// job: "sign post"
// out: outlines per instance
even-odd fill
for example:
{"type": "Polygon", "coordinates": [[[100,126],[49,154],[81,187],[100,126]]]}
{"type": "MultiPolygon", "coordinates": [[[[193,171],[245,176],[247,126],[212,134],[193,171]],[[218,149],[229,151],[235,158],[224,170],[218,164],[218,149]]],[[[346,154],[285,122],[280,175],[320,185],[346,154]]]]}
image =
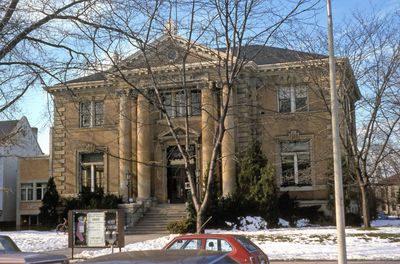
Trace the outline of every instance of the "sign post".
{"type": "Polygon", "coordinates": [[[72,259],[74,256],[74,248],[102,248],[111,247],[112,251],[114,247],[118,247],[121,252],[121,248],[124,247],[124,214],[123,210],[107,209],[103,210],[73,210],[68,212],[68,220],[69,224],[68,229],[68,247],[70,247],[72,251],[72,259]]]}

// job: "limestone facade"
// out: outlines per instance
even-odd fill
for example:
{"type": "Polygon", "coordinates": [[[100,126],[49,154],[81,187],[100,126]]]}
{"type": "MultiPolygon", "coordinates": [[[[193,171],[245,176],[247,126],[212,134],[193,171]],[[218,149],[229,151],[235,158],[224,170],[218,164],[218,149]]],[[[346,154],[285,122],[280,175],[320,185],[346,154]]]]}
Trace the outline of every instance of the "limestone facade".
{"type": "MultiPolygon", "coordinates": [[[[64,85],[56,85],[48,90],[55,98],[54,125],[52,140],[52,173],[61,196],[73,196],[85,187],[91,188],[102,187],[105,191],[121,195],[126,199],[155,199],[159,202],[184,202],[187,198],[187,181],[182,165],[182,158],[176,148],[176,142],[158,105],[150,103],[148,99],[158,98],[153,88],[152,80],[157,79],[157,87],[180,143],[185,143],[183,135],[187,133],[192,165],[196,174],[197,189],[201,192],[201,186],[213,147],[215,131],[221,108],[229,97],[229,106],[225,123],[226,132],[221,144],[217,175],[221,180],[222,194],[235,193],[239,159],[250,141],[257,140],[262,144],[262,149],[275,168],[277,181],[282,192],[288,191],[306,205],[320,204],[325,205],[329,194],[327,183],[332,174],[331,120],[326,104],[329,100],[327,58],[309,57],[306,65],[302,59],[293,60],[293,53],[273,48],[264,48],[263,58],[256,58],[245,66],[235,83],[231,95],[220,79],[211,49],[203,47],[196,50],[188,57],[186,80],[186,89],[182,89],[180,69],[163,66],[163,59],[152,57],[151,63],[155,62],[152,74],[147,73],[139,55],[126,59],[124,72],[130,81],[129,85],[111,73],[100,73],[74,80],[64,85]],[[184,111],[188,111],[188,128],[185,127],[184,111]],[[183,97],[188,98],[189,105],[184,107],[181,103],[183,97]]],[[[341,116],[351,109],[357,97],[357,89],[347,60],[339,59],[338,85],[342,95],[348,102],[348,109],[342,109],[341,116]]],[[[179,65],[171,53],[179,49],[164,39],[158,42],[157,54],[165,54],[169,64],[179,65]]]]}

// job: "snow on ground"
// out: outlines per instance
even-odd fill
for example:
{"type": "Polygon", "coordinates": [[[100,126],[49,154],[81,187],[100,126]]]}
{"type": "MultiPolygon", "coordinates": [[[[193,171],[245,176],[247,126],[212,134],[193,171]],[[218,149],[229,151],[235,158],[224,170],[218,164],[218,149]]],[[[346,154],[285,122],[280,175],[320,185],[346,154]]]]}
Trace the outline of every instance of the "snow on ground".
{"type": "MultiPolygon", "coordinates": [[[[258,224],[264,229],[256,231],[257,222],[251,222],[248,227],[235,227],[234,231],[218,230],[207,230],[208,233],[231,233],[249,236],[262,250],[268,254],[271,259],[278,260],[298,259],[313,260],[330,260],[337,259],[336,235],[336,231],[335,227],[305,227],[291,228],[265,229],[263,223],[258,224]]],[[[392,220],[381,220],[373,221],[372,225],[380,228],[369,230],[365,230],[354,228],[346,228],[347,253],[348,259],[369,260],[396,260],[400,259],[400,220],[390,219],[392,220]]],[[[46,252],[58,249],[67,248],[67,235],[58,235],[54,232],[32,231],[15,231],[11,232],[0,232],[0,235],[9,235],[23,251],[46,252]]],[[[126,251],[156,249],[160,249],[176,235],[170,235],[151,240],[126,245],[122,250],[126,251]]],[[[103,249],[99,250],[86,250],[81,253],[76,255],[76,257],[88,258],[111,253],[111,249],[103,249]]],[[[263,221],[258,219],[253,221],[263,221]]]]}

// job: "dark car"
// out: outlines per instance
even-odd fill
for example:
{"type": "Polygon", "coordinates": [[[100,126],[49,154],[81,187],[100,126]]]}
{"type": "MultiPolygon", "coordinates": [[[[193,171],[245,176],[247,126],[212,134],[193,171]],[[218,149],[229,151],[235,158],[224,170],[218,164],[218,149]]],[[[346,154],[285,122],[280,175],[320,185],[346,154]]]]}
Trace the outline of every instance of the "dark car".
{"type": "Polygon", "coordinates": [[[257,246],[247,238],[243,236],[230,234],[192,234],[190,235],[182,235],[176,237],[166,245],[163,249],[168,250],[191,250],[195,249],[199,250],[216,251],[225,252],[233,259],[240,263],[263,264],[269,264],[269,260],[266,254],[257,246]]]}
{"type": "Polygon", "coordinates": [[[6,236],[0,235],[0,264],[60,264],[68,264],[69,262],[68,258],[64,255],[60,255],[41,253],[26,252],[22,252],[18,247],[11,239],[10,237],[6,236]]]}
{"type": "Polygon", "coordinates": [[[148,250],[144,251],[135,251],[112,254],[91,259],[83,262],[86,264],[125,264],[157,264],[159,263],[168,264],[235,264],[239,263],[230,258],[226,253],[192,250],[178,250],[174,251],[156,250],[148,250]]]}

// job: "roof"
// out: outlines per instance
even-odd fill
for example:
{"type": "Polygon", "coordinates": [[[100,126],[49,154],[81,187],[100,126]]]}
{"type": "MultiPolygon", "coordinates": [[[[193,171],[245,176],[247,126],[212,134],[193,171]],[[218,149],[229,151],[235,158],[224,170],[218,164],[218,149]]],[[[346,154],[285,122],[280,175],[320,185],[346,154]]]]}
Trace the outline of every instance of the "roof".
{"type": "MultiPolygon", "coordinates": [[[[306,60],[329,58],[325,55],[304,52],[282,48],[260,45],[249,45],[243,47],[241,57],[246,60],[250,60],[254,62],[259,65],[266,65],[280,63],[297,62],[306,60]]],[[[65,82],[68,84],[85,82],[98,81],[106,80],[106,72],[100,72],[75,79],[65,82]]],[[[221,52],[226,50],[223,48],[216,49],[221,52]]]]}
{"type": "Polygon", "coordinates": [[[400,185],[400,174],[395,174],[397,175],[393,175],[389,177],[381,179],[378,184],[381,185],[400,185]]]}
{"type": "Polygon", "coordinates": [[[67,84],[72,83],[77,83],[86,82],[97,81],[106,80],[106,73],[104,72],[100,72],[86,76],[71,80],[66,82],[67,84]]]}
{"type": "Polygon", "coordinates": [[[9,120],[7,121],[0,121],[0,135],[4,135],[9,134],[13,131],[17,124],[18,124],[19,120],[9,120]]]}
{"type": "Polygon", "coordinates": [[[269,46],[259,45],[251,45],[247,46],[244,46],[242,50],[242,58],[253,61],[259,65],[267,65],[279,63],[297,62],[305,60],[321,59],[328,58],[328,56],[319,54],[303,52],[294,50],[269,46]]]}

